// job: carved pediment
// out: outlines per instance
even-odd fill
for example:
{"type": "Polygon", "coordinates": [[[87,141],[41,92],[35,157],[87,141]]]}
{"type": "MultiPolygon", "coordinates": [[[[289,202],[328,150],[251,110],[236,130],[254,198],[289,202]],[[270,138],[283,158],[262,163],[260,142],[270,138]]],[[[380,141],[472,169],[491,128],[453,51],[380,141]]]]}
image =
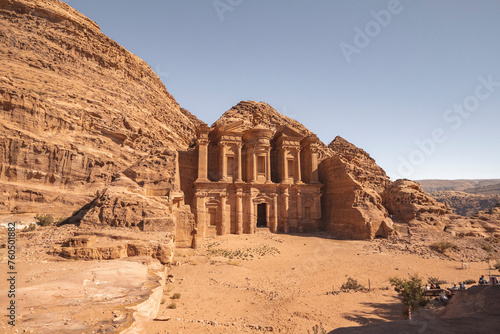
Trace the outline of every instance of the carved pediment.
{"type": "Polygon", "coordinates": [[[286,125],[282,125],[276,132],[276,136],[277,138],[282,136],[285,137],[298,138],[296,139],[301,140],[304,136],[296,130],[286,125]]]}

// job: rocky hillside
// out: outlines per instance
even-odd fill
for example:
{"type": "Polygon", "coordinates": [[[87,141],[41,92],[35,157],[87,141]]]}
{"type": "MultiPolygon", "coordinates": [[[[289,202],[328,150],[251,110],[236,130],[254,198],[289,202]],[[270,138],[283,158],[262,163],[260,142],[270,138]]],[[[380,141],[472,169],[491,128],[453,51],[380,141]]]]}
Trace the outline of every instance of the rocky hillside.
{"type": "Polygon", "coordinates": [[[20,211],[40,210],[47,207],[51,202],[76,207],[88,201],[95,190],[111,182],[116,173],[124,170],[152,150],[169,146],[180,149],[187,148],[195,136],[195,128],[199,120],[181,107],[167,91],[159,78],[146,63],[103,34],[97,24],[59,0],[0,0],[0,135],[0,210],[13,210],[16,206],[20,211]]]}
{"type": "Polygon", "coordinates": [[[500,203],[500,195],[490,194],[492,195],[474,194],[468,193],[464,191],[437,191],[429,194],[439,202],[446,204],[452,208],[453,208],[456,213],[463,216],[471,216],[481,211],[487,210],[493,207],[498,203],[500,203]]]}
{"type": "Polygon", "coordinates": [[[464,191],[467,189],[479,188],[488,186],[492,185],[496,185],[500,184],[500,179],[464,179],[452,180],[430,179],[425,180],[417,180],[422,187],[425,192],[431,193],[439,191],[464,191]]]}
{"type": "Polygon", "coordinates": [[[487,210],[495,206],[496,203],[500,202],[500,179],[479,179],[477,180],[423,180],[419,181],[423,189],[439,202],[449,205],[458,215],[469,216],[476,214],[477,212],[487,210]]]}

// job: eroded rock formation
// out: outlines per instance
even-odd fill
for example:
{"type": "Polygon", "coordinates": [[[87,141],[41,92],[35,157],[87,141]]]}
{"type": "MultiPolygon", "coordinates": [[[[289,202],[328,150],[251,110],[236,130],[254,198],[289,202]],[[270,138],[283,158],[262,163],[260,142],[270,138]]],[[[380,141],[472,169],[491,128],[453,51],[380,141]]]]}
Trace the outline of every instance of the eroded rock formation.
{"type": "Polygon", "coordinates": [[[418,182],[402,179],[396,181],[382,193],[383,204],[388,210],[391,216],[394,221],[409,224],[413,226],[423,227],[432,226],[439,231],[443,231],[446,225],[450,223],[452,212],[450,208],[446,205],[438,202],[424,192],[418,182]]]}
{"type": "Polygon", "coordinates": [[[385,173],[366,152],[358,148],[341,137],[336,137],[329,146],[332,156],[325,159],[320,165],[320,180],[324,183],[323,196],[323,219],[326,231],[341,238],[358,239],[371,239],[377,236],[386,237],[395,234],[392,221],[382,203],[382,199],[380,195],[391,182],[385,173]]]}
{"type": "MultiPolygon", "coordinates": [[[[48,193],[61,190],[61,198],[65,197],[64,189],[70,189],[74,196],[81,193],[80,201],[74,199],[75,204],[59,203],[67,206],[66,215],[104,185],[111,183],[115,174],[124,170],[144,155],[167,144],[175,148],[186,149],[194,137],[194,129],[199,122],[197,118],[179,106],[150,67],[143,61],[103,34],[95,23],[61,1],[1,0],[0,5],[0,148],[0,187],[4,195],[3,206],[10,210],[22,201],[17,194],[24,184],[36,187],[44,201],[51,202],[55,198],[48,193]]],[[[23,205],[26,209],[30,209],[30,198],[23,205]]]]}

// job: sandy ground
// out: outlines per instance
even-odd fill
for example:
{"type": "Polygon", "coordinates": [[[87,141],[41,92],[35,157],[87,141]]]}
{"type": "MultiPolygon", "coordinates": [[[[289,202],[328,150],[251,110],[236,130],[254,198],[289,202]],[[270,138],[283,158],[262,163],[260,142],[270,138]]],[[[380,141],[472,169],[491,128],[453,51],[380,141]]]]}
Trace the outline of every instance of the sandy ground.
{"type": "Polygon", "coordinates": [[[379,241],[345,241],[329,239],[326,235],[277,235],[262,231],[254,235],[216,237],[197,250],[179,248],[176,252],[177,265],[168,272],[173,276],[165,291],[165,298],[156,321],[150,321],[146,333],[257,333],[268,332],[291,333],[312,333],[312,327],[321,323],[326,331],[345,326],[357,326],[400,319],[401,304],[388,282],[389,277],[406,277],[410,274],[417,274],[424,278],[435,277],[449,282],[446,287],[467,279],[477,279],[482,274],[488,274],[487,263],[481,262],[470,263],[470,269],[462,270],[461,262],[440,259],[430,253],[424,256],[396,250],[382,245],[380,253],[379,241]],[[338,291],[350,276],[368,288],[372,289],[368,292],[340,292],[333,294],[328,292],[338,291]],[[180,294],[180,299],[171,299],[174,293],[180,294]],[[228,252],[240,250],[240,255],[228,252]],[[262,255],[256,254],[260,248],[262,255]]]}

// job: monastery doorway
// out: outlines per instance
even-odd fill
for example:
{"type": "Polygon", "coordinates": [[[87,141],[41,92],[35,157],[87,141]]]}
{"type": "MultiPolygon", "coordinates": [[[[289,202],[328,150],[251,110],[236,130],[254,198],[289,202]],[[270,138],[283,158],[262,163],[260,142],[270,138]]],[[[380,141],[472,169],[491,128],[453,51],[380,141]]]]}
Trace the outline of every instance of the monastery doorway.
{"type": "Polygon", "coordinates": [[[262,203],[257,205],[257,226],[258,228],[267,227],[267,207],[266,203],[262,203]]]}

